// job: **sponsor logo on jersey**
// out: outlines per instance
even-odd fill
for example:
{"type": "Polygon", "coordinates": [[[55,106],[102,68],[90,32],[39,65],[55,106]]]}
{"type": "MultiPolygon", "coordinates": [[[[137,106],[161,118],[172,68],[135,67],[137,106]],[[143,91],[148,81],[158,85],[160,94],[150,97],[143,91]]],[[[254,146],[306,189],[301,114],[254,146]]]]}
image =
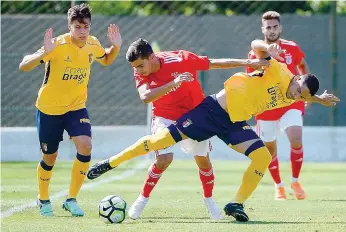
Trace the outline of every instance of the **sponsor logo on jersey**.
{"type": "Polygon", "coordinates": [[[67,56],[64,61],[67,62],[72,62],[71,58],[69,57],[71,56],[67,56]]]}
{"type": "Polygon", "coordinates": [[[247,126],[243,126],[242,129],[245,130],[251,130],[252,129],[248,124],[247,126]]]}
{"type": "Polygon", "coordinates": [[[66,67],[64,71],[64,73],[62,77],[62,80],[66,81],[73,80],[77,80],[78,84],[82,84],[84,81],[84,80],[89,72],[89,69],[87,68],[78,68],[66,67]]]}

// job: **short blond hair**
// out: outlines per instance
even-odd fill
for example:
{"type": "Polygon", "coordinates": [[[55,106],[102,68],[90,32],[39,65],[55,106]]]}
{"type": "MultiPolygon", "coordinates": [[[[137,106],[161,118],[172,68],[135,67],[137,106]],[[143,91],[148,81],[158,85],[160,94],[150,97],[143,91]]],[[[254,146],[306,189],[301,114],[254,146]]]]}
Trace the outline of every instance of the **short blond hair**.
{"type": "Polygon", "coordinates": [[[278,12],[274,11],[269,11],[265,12],[262,16],[262,22],[267,20],[271,20],[275,19],[278,20],[279,24],[280,22],[280,14],[278,12]]]}

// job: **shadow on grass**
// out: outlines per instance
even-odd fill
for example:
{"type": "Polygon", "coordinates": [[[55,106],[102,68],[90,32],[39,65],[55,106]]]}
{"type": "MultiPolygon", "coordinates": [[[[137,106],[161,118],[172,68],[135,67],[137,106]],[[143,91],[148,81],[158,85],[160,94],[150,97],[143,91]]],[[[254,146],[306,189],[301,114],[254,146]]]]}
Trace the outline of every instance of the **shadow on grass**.
{"type": "Polygon", "coordinates": [[[305,221],[258,221],[238,222],[233,220],[235,219],[231,218],[226,218],[221,220],[215,221],[214,221],[207,217],[142,217],[142,222],[153,223],[184,223],[191,224],[212,223],[218,223],[227,224],[227,223],[244,225],[253,224],[261,225],[262,224],[316,224],[345,224],[346,226],[346,222],[327,222],[305,221]]]}

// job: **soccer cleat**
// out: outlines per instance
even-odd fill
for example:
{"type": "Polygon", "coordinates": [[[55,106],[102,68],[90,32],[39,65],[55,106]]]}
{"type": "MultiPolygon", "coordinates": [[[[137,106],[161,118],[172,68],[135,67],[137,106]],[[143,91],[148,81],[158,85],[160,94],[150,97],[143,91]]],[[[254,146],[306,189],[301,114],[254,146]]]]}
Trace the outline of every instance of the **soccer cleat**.
{"type": "Polygon", "coordinates": [[[229,216],[233,216],[236,220],[237,221],[242,222],[246,222],[250,219],[249,218],[246,213],[245,213],[243,204],[229,202],[224,208],[225,214],[229,216]]]}
{"type": "Polygon", "coordinates": [[[299,200],[302,200],[306,198],[306,195],[304,191],[299,183],[300,182],[294,182],[291,184],[291,188],[293,189],[295,197],[299,200]]]}
{"type": "Polygon", "coordinates": [[[285,189],[282,185],[281,187],[275,188],[275,200],[285,200],[287,199],[285,189]]]}
{"type": "Polygon", "coordinates": [[[50,201],[51,200],[43,200],[37,199],[37,204],[40,208],[40,215],[43,216],[54,216],[53,211],[52,205],[50,201]]]}
{"type": "Polygon", "coordinates": [[[222,219],[223,217],[223,216],[219,207],[215,201],[212,197],[208,197],[210,198],[204,198],[204,202],[209,212],[211,219],[216,220],[222,219]]]}
{"type": "Polygon", "coordinates": [[[100,161],[96,163],[90,167],[87,173],[87,178],[91,180],[97,178],[103,174],[107,172],[112,169],[114,169],[110,166],[109,161],[109,159],[101,161],[100,161]]]}
{"type": "Polygon", "coordinates": [[[63,203],[62,208],[66,210],[67,211],[69,211],[72,215],[73,216],[77,217],[81,217],[85,214],[83,210],[79,207],[75,198],[69,198],[71,199],[66,199],[63,203]]]}
{"type": "Polygon", "coordinates": [[[130,218],[134,219],[134,220],[139,218],[146,205],[148,202],[149,198],[143,197],[145,196],[140,195],[132,205],[129,210],[128,215],[130,218]]]}

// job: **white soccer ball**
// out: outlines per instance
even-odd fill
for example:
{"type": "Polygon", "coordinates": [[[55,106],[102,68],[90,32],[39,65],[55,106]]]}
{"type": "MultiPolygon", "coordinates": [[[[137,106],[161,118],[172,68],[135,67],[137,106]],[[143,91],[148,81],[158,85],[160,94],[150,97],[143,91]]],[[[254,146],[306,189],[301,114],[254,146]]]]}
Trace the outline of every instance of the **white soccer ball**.
{"type": "Polygon", "coordinates": [[[119,223],[123,222],[126,216],[126,209],[127,205],[126,203],[121,197],[113,195],[110,195],[105,197],[100,201],[99,206],[99,217],[106,223],[119,223]]]}

